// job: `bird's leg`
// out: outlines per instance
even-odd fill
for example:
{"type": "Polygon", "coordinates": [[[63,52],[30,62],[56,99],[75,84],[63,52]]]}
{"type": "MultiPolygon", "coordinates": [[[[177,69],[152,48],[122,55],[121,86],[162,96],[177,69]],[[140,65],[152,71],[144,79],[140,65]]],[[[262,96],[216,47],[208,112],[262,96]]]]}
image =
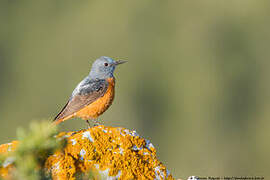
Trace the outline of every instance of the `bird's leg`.
{"type": "Polygon", "coordinates": [[[86,120],[88,128],[91,128],[90,124],[88,120],[86,120]]]}

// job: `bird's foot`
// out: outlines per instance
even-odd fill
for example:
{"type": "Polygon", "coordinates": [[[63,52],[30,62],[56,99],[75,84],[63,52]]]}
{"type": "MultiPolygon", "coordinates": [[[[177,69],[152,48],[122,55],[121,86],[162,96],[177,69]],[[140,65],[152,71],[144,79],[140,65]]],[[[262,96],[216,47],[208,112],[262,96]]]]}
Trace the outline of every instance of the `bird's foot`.
{"type": "Polygon", "coordinates": [[[90,120],[86,120],[87,126],[88,129],[92,127],[98,126],[103,124],[97,119],[96,119],[91,120],[93,121],[93,125],[91,127],[91,125],[89,121],[90,120]]]}
{"type": "Polygon", "coordinates": [[[98,119],[94,119],[93,121],[94,123],[94,127],[97,126],[101,125],[101,123],[98,119]]]}

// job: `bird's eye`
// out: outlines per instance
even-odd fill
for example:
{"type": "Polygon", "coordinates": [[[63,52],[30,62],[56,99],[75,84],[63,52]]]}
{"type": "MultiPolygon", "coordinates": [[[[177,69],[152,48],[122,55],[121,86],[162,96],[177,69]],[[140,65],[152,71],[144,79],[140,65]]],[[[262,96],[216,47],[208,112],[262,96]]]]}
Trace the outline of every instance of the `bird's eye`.
{"type": "Polygon", "coordinates": [[[108,63],[104,63],[104,66],[108,66],[108,63]]]}

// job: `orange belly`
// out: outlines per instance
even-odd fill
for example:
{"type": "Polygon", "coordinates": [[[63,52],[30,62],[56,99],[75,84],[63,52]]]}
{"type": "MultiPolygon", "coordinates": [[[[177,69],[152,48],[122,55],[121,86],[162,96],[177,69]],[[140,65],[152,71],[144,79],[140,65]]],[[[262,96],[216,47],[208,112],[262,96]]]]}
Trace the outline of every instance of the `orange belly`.
{"type": "Polygon", "coordinates": [[[80,110],[76,113],[75,113],[73,117],[79,117],[85,120],[91,119],[95,119],[100,115],[106,111],[112,103],[114,98],[114,84],[115,86],[114,78],[110,78],[106,81],[109,83],[108,88],[104,96],[98,99],[89,105],[80,110]]]}

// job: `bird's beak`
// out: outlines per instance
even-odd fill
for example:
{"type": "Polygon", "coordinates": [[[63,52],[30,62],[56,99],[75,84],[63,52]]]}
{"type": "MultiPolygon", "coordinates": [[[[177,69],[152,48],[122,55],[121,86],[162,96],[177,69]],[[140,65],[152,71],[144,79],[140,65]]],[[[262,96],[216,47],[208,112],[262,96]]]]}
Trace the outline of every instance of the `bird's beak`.
{"type": "Polygon", "coordinates": [[[122,60],[117,60],[119,61],[114,61],[116,62],[112,65],[116,66],[120,64],[126,63],[128,61],[122,60]]]}

